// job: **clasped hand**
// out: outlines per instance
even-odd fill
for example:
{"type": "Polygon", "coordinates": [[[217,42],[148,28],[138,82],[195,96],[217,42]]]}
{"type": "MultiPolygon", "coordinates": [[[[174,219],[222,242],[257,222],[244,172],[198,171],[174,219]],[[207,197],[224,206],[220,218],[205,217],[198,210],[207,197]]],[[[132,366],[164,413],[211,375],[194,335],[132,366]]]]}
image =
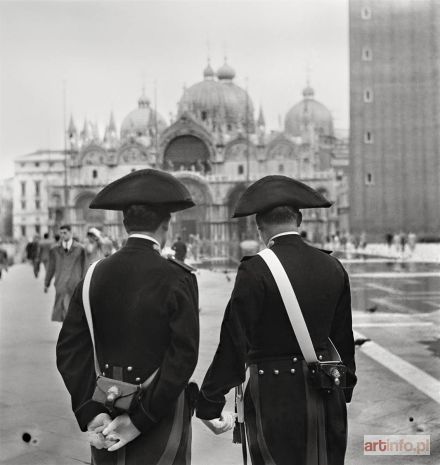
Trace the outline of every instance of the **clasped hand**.
{"type": "Polygon", "coordinates": [[[142,433],[134,426],[127,414],[121,415],[112,420],[108,414],[102,413],[98,415],[89,423],[88,428],[89,441],[91,445],[98,449],[104,448],[111,452],[118,450],[133,440],[142,433]]]}
{"type": "Polygon", "coordinates": [[[237,416],[235,413],[227,411],[223,411],[219,419],[205,420],[201,420],[214,434],[218,435],[230,430],[234,427],[235,421],[237,416]]]}

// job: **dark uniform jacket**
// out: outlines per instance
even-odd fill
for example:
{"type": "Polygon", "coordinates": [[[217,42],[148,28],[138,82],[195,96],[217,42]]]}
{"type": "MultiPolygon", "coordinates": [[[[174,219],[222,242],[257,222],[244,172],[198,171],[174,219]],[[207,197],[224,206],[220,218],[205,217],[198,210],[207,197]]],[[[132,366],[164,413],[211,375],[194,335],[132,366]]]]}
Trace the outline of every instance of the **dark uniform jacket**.
{"type": "MultiPolygon", "coordinates": [[[[184,391],[197,363],[199,339],[198,300],[197,282],[195,276],[181,266],[163,258],[150,241],[142,238],[129,238],[125,246],[113,255],[101,261],[95,268],[90,287],[90,297],[98,359],[105,376],[116,378],[135,384],[141,383],[159,367],[159,371],[146,394],[130,414],[131,421],[143,434],[125,447],[127,454],[127,464],[136,463],[136,458],[143,454],[147,463],[154,464],[161,454],[160,446],[156,445],[152,453],[158,456],[148,458],[142,447],[142,441],[154,432],[164,418],[174,415],[177,401],[184,391]]],[[[57,366],[72,397],[72,407],[81,429],[85,431],[89,422],[99,413],[107,411],[103,406],[91,400],[95,386],[95,373],[91,340],[83,307],[81,282],[76,289],[57,342],[57,366]]],[[[113,463],[110,459],[116,460],[116,454],[92,448],[95,463],[113,463]]],[[[185,421],[186,429],[178,439],[179,453],[185,455],[185,449],[189,441],[188,430],[190,421],[185,421]]],[[[186,405],[185,410],[186,420],[191,419],[186,405]]]]}
{"type": "MultiPolygon", "coordinates": [[[[225,404],[225,393],[245,380],[245,365],[250,366],[251,378],[245,394],[245,418],[251,455],[254,464],[290,464],[294,458],[298,464],[306,464],[307,421],[309,393],[305,381],[305,363],[274,279],[266,264],[259,255],[241,261],[231,298],[226,309],[221,329],[219,346],[202,385],[197,406],[197,417],[204,419],[218,418],[225,404]]],[[[332,465],[343,463],[346,444],[346,412],[345,401],[350,402],[353,388],[356,381],[352,327],[350,288],[347,274],[339,261],[322,251],[306,244],[299,235],[290,234],[275,238],[271,248],[283,265],[295,291],[316,351],[325,360],[328,355],[328,336],[332,340],[348,370],[347,384],[351,387],[326,397],[327,429],[328,463],[332,465]]]]}

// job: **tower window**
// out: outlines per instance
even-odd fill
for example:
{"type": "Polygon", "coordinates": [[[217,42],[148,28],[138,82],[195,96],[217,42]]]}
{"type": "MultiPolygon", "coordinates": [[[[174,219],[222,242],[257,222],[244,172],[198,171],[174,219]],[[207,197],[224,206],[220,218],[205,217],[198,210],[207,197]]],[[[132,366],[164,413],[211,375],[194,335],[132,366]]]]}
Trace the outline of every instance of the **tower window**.
{"type": "Polygon", "coordinates": [[[21,195],[24,196],[26,195],[26,183],[27,182],[23,181],[21,183],[21,195]]]}
{"type": "Polygon", "coordinates": [[[21,225],[21,234],[24,238],[26,235],[26,227],[25,225],[21,225]]]}
{"type": "Polygon", "coordinates": [[[244,174],[244,166],[242,165],[238,165],[238,173],[239,175],[244,174]]]}
{"type": "Polygon", "coordinates": [[[361,10],[361,17],[363,20],[367,20],[371,19],[372,15],[372,12],[370,7],[363,7],[361,10]]]}
{"type": "Polygon", "coordinates": [[[207,113],[206,111],[202,111],[201,113],[201,117],[202,121],[205,121],[207,118],[207,113]]]}
{"type": "Polygon", "coordinates": [[[368,89],[370,88],[364,90],[364,102],[367,103],[371,103],[373,100],[373,93],[372,89],[368,89]]]}
{"type": "Polygon", "coordinates": [[[36,226],[35,224],[35,230],[36,234],[40,234],[41,232],[41,227],[38,223],[36,226]]]}
{"type": "Polygon", "coordinates": [[[35,162],[35,167],[39,167],[40,165],[40,163],[39,162],[35,162]]]}
{"type": "Polygon", "coordinates": [[[98,176],[98,172],[97,170],[93,170],[92,175],[93,179],[96,179],[98,176]]]}
{"type": "Polygon", "coordinates": [[[41,186],[41,181],[35,181],[35,194],[36,196],[40,196],[41,186]]]}
{"type": "Polygon", "coordinates": [[[372,59],[372,51],[370,47],[363,47],[362,52],[362,60],[365,61],[371,61],[372,59]]]}
{"type": "Polygon", "coordinates": [[[35,200],[35,206],[36,210],[40,210],[41,206],[41,204],[40,200],[35,200]]]}
{"type": "Polygon", "coordinates": [[[370,186],[374,185],[374,179],[372,173],[370,173],[370,172],[366,174],[365,179],[365,185],[370,186]]]}
{"type": "Polygon", "coordinates": [[[368,144],[372,144],[373,142],[373,135],[371,131],[366,131],[364,135],[364,142],[368,144]]]}
{"type": "Polygon", "coordinates": [[[21,202],[21,208],[22,210],[26,210],[26,202],[27,201],[23,200],[21,202]]]}

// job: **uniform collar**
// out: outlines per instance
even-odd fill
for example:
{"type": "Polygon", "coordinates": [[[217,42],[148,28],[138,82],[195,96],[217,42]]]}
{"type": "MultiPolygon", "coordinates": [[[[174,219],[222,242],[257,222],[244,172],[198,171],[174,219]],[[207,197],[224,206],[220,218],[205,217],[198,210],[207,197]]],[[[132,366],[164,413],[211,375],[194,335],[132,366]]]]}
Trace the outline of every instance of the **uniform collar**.
{"type": "Polygon", "coordinates": [[[62,241],[61,244],[63,248],[63,249],[67,249],[68,252],[71,248],[73,244],[73,238],[70,239],[70,240],[66,242],[67,241],[62,241]]]}
{"type": "Polygon", "coordinates": [[[161,249],[160,243],[154,238],[146,234],[134,233],[129,235],[128,239],[135,238],[139,239],[143,239],[153,243],[153,249],[160,253],[161,249]]]}
{"type": "Polygon", "coordinates": [[[274,239],[284,236],[293,235],[300,236],[299,232],[297,231],[285,231],[287,232],[280,233],[275,235],[270,238],[267,244],[268,249],[274,245],[274,239]]]}

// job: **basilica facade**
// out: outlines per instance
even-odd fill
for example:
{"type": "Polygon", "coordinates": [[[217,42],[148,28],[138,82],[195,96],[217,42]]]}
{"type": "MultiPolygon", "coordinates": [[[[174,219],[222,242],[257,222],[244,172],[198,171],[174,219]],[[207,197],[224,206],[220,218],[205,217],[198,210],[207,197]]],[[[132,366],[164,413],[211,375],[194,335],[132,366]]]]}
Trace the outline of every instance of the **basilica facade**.
{"type": "Polygon", "coordinates": [[[348,159],[347,142],[335,137],[331,112],[315,99],[314,91],[309,85],[303,90],[302,98],[286,113],[283,130],[271,131],[267,130],[262,108],[256,118],[252,100],[246,91],[234,82],[235,70],[226,62],[215,72],[209,63],[203,72],[202,80],[185,89],[179,103],[175,119],[168,124],[143,92],[137,107],[124,118],[118,132],[113,113],[102,137],[95,126],[86,121],[79,130],[71,118],[68,130],[68,150],[54,153],[42,151],[17,159],[14,194],[14,234],[16,238],[54,230],[63,222],[71,223],[77,237],[83,237],[90,226],[102,227],[110,237],[123,238],[121,213],[113,211],[90,210],[88,206],[97,192],[110,182],[135,170],[151,167],[170,172],[182,181],[192,194],[196,207],[175,214],[172,223],[172,236],[181,235],[185,241],[194,236],[199,239],[210,256],[235,257],[239,241],[255,237],[255,229],[250,218],[231,219],[235,204],[248,185],[265,175],[276,174],[291,176],[312,186],[334,203],[330,209],[304,211],[303,229],[311,241],[323,241],[324,237],[347,227],[346,178],[348,159]]]}

